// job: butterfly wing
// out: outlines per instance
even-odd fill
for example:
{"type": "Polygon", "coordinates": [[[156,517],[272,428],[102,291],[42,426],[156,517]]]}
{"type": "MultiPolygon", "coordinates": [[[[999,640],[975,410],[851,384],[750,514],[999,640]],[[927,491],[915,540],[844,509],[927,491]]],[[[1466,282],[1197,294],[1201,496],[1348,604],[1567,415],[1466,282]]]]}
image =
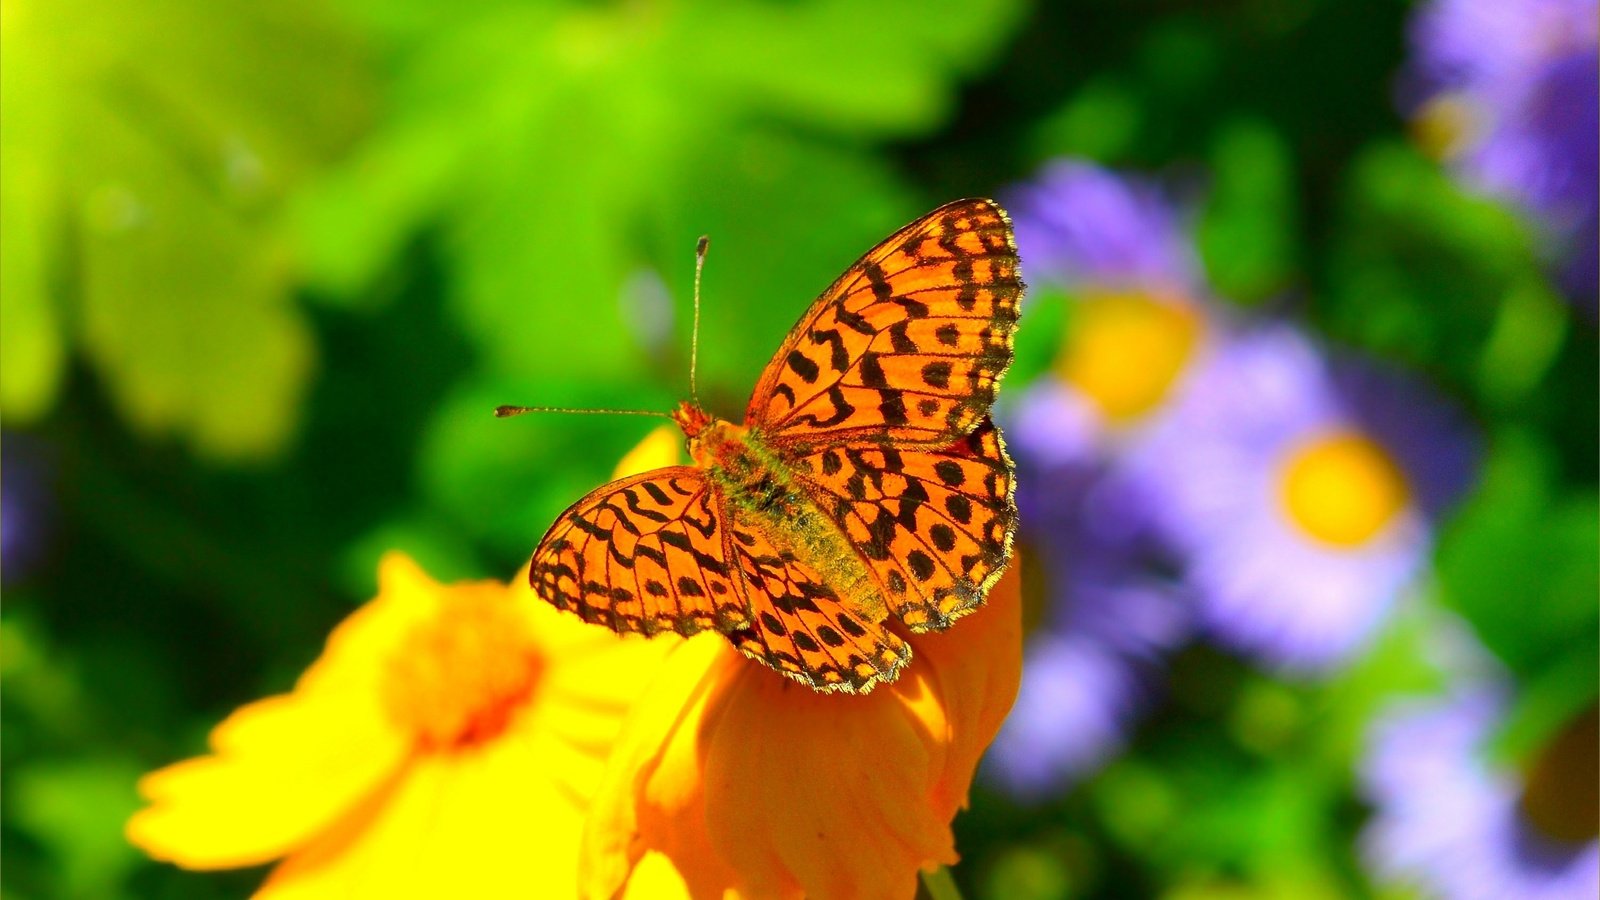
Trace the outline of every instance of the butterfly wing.
{"type": "Polygon", "coordinates": [[[529,577],[535,591],[559,609],[576,611],[586,622],[603,624],[619,633],[673,631],[686,636],[707,629],[726,631],[749,624],[748,608],[736,583],[723,530],[724,506],[719,492],[699,468],[678,466],[655,470],[606,484],[575,503],[553,524],[533,556],[529,577]]]}
{"type": "Polygon", "coordinates": [[[808,493],[845,532],[882,587],[889,607],[914,633],[946,628],[956,618],[978,607],[1008,560],[1017,523],[1013,467],[994,423],[986,416],[975,430],[945,448],[929,449],[866,445],[827,448],[798,460],[795,469],[808,493]]]}
{"type": "Polygon", "coordinates": [[[748,625],[727,632],[728,639],[746,655],[814,689],[864,694],[879,682],[893,681],[912,654],[908,643],[886,628],[882,609],[874,616],[865,611],[851,609],[830,586],[824,576],[790,552],[780,550],[764,536],[762,529],[737,521],[737,512],[730,528],[730,555],[742,581],[753,614],[748,625]]]}
{"type": "Polygon", "coordinates": [[[777,447],[803,448],[825,443],[869,442],[945,446],[971,431],[988,412],[999,380],[1012,359],[1012,340],[1022,288],[1010,222],[1003,210],[990,200],[970,199],[948,204],[904,227],[857,261],[816,301],[768,365],[752,395],[745,419],[777,447]]]}

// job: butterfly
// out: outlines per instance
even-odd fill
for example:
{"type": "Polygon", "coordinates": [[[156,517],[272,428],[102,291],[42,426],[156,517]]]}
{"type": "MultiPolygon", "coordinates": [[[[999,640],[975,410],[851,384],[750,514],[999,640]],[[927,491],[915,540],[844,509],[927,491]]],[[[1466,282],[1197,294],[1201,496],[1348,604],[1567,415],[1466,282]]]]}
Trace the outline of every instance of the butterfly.
{"type": "Polygon", "coordinates": [[[533,555],[528,577],[536,592],[557,607],[621,633],[719,632],[744,654],[816,690],[861,693],[896,679],[912,654],[902,632],[940,631],[981,605],[1010,558],[1017,519],[1014,467],[989,413],[1001,378],[1009,365],[1023,286],[1010,220],[990,199],[966,199],[947,204],[903,227],[853,264],[811,305],[766,367],[751,396],[742,425],[714,418],[689,400],[671,414],[686,436],[693,464],[663,468],[608,483],[574,503],[554,522],[533,555]]]}

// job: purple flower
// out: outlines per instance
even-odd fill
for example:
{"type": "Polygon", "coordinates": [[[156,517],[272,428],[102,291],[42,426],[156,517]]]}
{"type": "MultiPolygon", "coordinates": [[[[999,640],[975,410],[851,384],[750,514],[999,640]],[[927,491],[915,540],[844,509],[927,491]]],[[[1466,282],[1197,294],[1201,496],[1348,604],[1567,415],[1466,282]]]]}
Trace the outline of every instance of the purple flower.
{"type": "Polygon", "coordinates": [[[1595,74],[1600,61],[1600,11],[1594,0],[1436,0],[1419,8],[1410,28],[1414,57],[1408,77],[1409,108],[1419,121],[1444,120],[1450,123],[1444,151],[1462,177],[1477,189],[1520,204],[1531,211],[1567,246],[1569,287],[1592,306],[1596,287],[1595,251],[1600,239],[1600,83],[1595,74]]]}
{"type": "Polygon", "coordinates": [[[1048,166],[1036,181],[1009,192],[1007,201],[1025,271],[1035,283],[1114,290],[1189,292],[1200,283],[1200,269],[1187,228],[1174,204],[1153,184],[1117,174],[1082,161],[1060,160],[1048,166]]]}
{"type": "Polygon", "coordinates": [[[1396,375],[1350,361],[1329,362],[1299,331],[1285,325],[1268,325],[1220,342],[1208,362],[1191,376],[1187,390],[1127,462],[1158,502],[1162,531],[1181,555],[1203,628],[1220,641],[1276,668],[1309,673],[1340,664],[1359,651],[1430,555],[1435,520],[1463,493],[1473,476],[1476,448],[1470,433],[1454,410],[1396,375]]]}
{"type": "Polygon", "coordinates": [[[38,444],[23,435],[7,434],[0,437],[0,501],[0,571],[8,583],[20,578],[36,563],[44,548],[44,538],[49,526],[48,492],[46,484],[47,470],[38,444]]]}
{"type": "MultiPolygon", "coordinates": [[[[1528,814],[1528,781],[1517,771],[1490,763],[1484,747],[1505,715],[1504,690],[1477,685],[1446,698],[1406,701],[1391,708],[1376,722],[1360,775],[1374,813],[1361,838],[1364,859],[1381,880],[1413,884],[1429,895],[1454,900],[1595,898],[1600,892],[1600,841],[1595,840],[1592,819],[1582,824],[1588,834],[1555,835],[1528,814]]],[[[1593,715],[1580,719],[1565,737],[1593,742],[1593,715]]],[[[1585,763],[1579,753],[1577,779],[1594,779],[1592,754],[1585,763]]]]}
{"type": "Polygon", "coordinates": [[[1204,354],[1218,316],[1206,300],[1199,267],[1182,213],[1154,183],[1073,160],[1061,160],[1049,165],[1037,180],[1008,191],[1023,267],[1035,284],[1053,284],[1068,290],[1074,307],[1052,372],[1085,402],[1078,410],[1096,423],[1097,440],[1121,444],[1161,410],[1181,385],[1185,372],[1204,354]]]}
{"type": "Polygon", "coordinates": [[[1052,378],[1027,391],[1008,419],[1009,444],[1018,464],[1019,500],[1026,542],[1046,584],[1042,626],[1029,637],[1018,699],[987,759],[990,776],[1018,796],[1036,796],[1064,786],[1092,771],[1121,747],[1130,728],[1154,700],[1164,655],[1187,637],[1189,613],[1175,586],[1159,572],[1160,546],[1150,541],[1148,508],[1135,483],[1123,480],[1101,449],[1098,423],[1080,395],[1052,378]]]}
{"type": "Polygon", "coordinates": [[[1018,795],[1037,795],[1081,778],[1119,749],[1132,726],[1153,701],[1165,655],[1189,636],[1190,607],[1171,577],[1170,555],[1153,534],[1153,505],[1144,485],[1122,465],[1122,458],[1180,393],[1187,374],[1206,353],[1216,317],[1201,298],[1200,270],[1180,211],[1154,185],[1081,162],[1059,160],[1035,182],[1012,190],[1009,201],[1025,271],[1034,282],[1066,288],[1074,305],[1052,372],[999,410],[1017,465],[1023,539],[1046,581],[1042,625],[1029,637],[1020,696],[989,757],[990,775],[1018,795]]]}

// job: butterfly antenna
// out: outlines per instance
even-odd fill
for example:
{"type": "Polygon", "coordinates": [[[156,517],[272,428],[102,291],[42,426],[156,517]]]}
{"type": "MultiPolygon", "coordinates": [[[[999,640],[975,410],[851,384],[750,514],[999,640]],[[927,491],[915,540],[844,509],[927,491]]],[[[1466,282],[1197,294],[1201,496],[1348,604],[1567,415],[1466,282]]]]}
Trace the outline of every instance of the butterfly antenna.
{"type": "Polygon", "coordinates": [[[693,321],[691,341],[691,364],[690,369],[691,397],[696,406],[700,406],[697,389],[697,361],[698,335],[700,319],[700,293],[702,272],[709,245],[709,237],[703,235],[697,240],[693,300],[693,321]]]}
{"type": "MultiPolygon", "coordinates": [[[[698,407],[697,376],[698,336],[700,316],[700,289],[703,267],[709,244],[708,236],[702,236],[697,240],[694,284],[693,307],[694,312],[691,342],[691,359],[690,370],[691,396],[698,407]]],[[[673,419],[673,414],[657,411],[622,409],[597,409],[539,406],[501,405],[494,410],[494,415],[500,419],[530,413],[610,414],[652,416],[673,419]]]]}
{"type": "Polygon", "coordinates": [[[596,409],[536,406],[538,407],[503,405],[494,409],[494,416],[504,418],[530,413],[606,414],[653,416],[671,419],[672,414],[658,411],[600,408],[596,409]]]}

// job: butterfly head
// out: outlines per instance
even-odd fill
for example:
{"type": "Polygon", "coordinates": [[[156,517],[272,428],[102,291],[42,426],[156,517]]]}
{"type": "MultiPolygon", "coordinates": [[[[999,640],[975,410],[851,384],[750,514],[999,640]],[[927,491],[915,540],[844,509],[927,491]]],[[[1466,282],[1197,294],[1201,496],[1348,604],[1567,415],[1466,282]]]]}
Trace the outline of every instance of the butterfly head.
{"type": "Polygon", "coordinates": [[[686,436],[689,454],[694,464],[700,466],[724,465],[731,458],[744,453],[744,428],[713,417],[691,401],[683,401],[671,414],[686,436]]]}
{"type": "Polygon", "coordinates": [[[677,423],[691,443],[697,441],[710,426],[712,422],[711,416],[691,401],[686,400],[681,402],[672,414],[673,420],[677,423]]]}

